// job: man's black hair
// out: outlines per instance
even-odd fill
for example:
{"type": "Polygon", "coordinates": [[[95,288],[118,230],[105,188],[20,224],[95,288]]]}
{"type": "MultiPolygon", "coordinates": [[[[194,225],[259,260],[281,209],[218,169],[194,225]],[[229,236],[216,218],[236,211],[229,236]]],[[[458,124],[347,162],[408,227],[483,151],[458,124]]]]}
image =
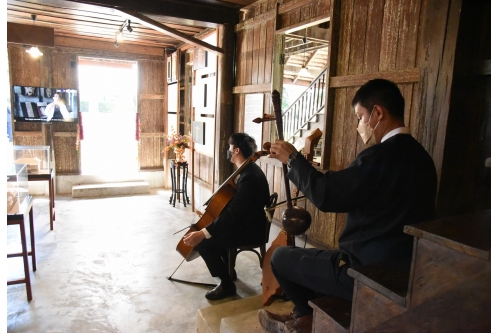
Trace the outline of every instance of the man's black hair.
{"type": "Polygon", "coordinates": [[[245,133],[236,133],[232,134],[229,140],[229,144],[233,144],[234,148],[239,148],[242,152],[243,156],[246,158],[250,157],[257,149],[257,146],[255,141],[252,137],[245,133]]]}
{"type": "Polygon", "coordinates": [[[353,98],[351,105],[354,107],[358,103],[370,112],[371,112],[375,104],[381,106],[387,109],[390,114],[395,118],[404,119],[405,100],[396,84],[391,81],[383,79],[374,79],[367,82],[362,86],[358,90],[353,98]]]}

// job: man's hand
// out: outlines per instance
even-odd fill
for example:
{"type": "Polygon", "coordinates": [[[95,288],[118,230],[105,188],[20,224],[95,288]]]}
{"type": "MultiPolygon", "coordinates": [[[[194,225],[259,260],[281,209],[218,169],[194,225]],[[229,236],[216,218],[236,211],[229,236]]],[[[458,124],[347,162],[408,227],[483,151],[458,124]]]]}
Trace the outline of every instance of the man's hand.
{"type": "Polygon", "coordinates": [[[288,142],[281,140],[278,139],[272,144],[270,149],[271,153],[268,157],[277,159],[283,163],[286,164],[288,161],[290,154],[297,151],[293,145],[288,142]]]}
{"type": "Polygon", "coordinates": [[[183,242],[187,245],[193,247],[194,247],[200,243],[204,238],[205,240],[205,234],[202,232],[204,231],[195,231],[197,232],[192,232],[188,234],[183,237],[183,242]]]}

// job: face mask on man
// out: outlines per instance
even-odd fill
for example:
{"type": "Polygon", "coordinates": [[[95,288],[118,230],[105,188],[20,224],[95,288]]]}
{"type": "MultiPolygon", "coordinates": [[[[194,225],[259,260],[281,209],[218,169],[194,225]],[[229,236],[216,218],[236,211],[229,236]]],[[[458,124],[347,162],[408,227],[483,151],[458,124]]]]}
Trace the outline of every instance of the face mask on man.
{"type": "Polygon", "coordinates": [[[227,159],[230,161],[232,157],[233,153],[234,152],[231,152],[228,148],[227,153],[227,159]]]}
{"type": "Polygon", "coordinates": [[[368,122],[364,123],[362,119],[360,119],[357,129],[357,130],[361,137],[365,145],[370,144],[376,144],[375,139],[373,135],[374,130],[375,130],[380,122],[381,121],[377,122],[376,126],[372,129],[369,124],[373,113],[373,108],[368,121],[368,122]]]}

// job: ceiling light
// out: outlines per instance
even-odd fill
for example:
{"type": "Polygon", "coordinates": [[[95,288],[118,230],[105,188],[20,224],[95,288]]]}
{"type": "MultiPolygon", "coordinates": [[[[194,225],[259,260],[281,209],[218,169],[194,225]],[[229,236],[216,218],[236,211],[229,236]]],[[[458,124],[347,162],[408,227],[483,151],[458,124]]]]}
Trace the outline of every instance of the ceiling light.
{"type": "Polygon", "coordinates": [[[297,75],[300,76],[305,76],[309,75],[308,69],[304,66],[300,69],[300,70],[297,75]]]}
{"type": "Polygon", "coordinates": [[[25,51],[30,54],[33,58],[38,58],[38,57],[43,55],[38,48],[39,47],[33,46],[28,50],[25,51]]]}
{"type": "MultiPolygon", "coordinates": [[[[32,47],[28,50],[25,51],[30,54],[34,59],[38,58],[38,57],[43,55],[43,53],[41,53],[37,46],[30,46],[32,47]]],[[[35,24],[36,16],[35,14],[31,14],[31,17],[33,21],[33,25],[35,24]]]]}
{"type": "Polygon", "coordinates": [[[115,42],[120,43],[123,41],[123,35],[122,31],[117,31],[115,35],[115,42]]]}

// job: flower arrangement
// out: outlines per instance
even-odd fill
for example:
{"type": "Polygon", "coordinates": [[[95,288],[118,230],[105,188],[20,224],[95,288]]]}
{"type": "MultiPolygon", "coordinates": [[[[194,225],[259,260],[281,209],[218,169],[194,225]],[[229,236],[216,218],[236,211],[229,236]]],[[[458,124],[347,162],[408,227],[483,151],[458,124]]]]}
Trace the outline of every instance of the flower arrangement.
{"type": "Polygon", "coordinates": [[[165,152],[169,150],[170,149],[180,149],[178,148],[184,149],[189,147],[189,140],[187,136],[180,134],[179,134],[174,131],[172,131],[172,133],[168,135],[166,145],[165,152]]]}

